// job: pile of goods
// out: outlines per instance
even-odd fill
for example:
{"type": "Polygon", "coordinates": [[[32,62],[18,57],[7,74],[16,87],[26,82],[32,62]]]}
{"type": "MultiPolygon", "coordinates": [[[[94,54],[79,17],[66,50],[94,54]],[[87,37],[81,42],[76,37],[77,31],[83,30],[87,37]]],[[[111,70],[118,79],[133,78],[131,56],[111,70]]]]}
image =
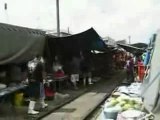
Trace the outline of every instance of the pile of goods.
{"type": "Polygon", "coordinates": [[[141,110],[142,108],[142,100],[139,98],[132,98],[126,95],[122,94],[118,97],[114,97],[115,94],[118,94],[116,93],[114,94],[113,95],[113,96],[108,99],[105,104],[105,107],[108,108],[116,108],[114,107],[120,108],[120,112],[121,111],[127,110],[133,108],[131,109],[141,110]]]}
{"type": "Polygon", "coordinates": [[[115,120],[139,120],[146,116],[146,112],[144,112],[144,108],[143,104],[142,99],[140,96],[140,85],[142,85],[138,83],[134,83],[129,86],[121,86],[117,88],[105,102],[101,115],[101,120],[106,120],[110,119],[115,120]]]}

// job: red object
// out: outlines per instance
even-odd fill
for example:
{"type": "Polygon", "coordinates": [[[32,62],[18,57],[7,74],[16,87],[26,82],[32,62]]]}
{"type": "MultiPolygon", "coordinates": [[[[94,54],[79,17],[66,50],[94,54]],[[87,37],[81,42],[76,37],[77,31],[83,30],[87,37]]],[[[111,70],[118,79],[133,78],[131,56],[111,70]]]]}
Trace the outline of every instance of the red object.
{"type": "Polygon", "coordinates": [[[55,94],[55,92],[49,87],[45,87],[45,94],[46,98],[52,98],[52,100],[55,94]]]}
{"type": "Polygon", "coordinates": [[[54,77],[63,77],[65,75],[63,71],[62,70],[58,70],[58,71],[54,73],[54,77]]]}
{"type": "Polygon", "coordinates": [[[142,81],[143,81],[143,80],[145,73],[145,67],[142,62],[138,62],[138,72],[139,80],[142,81]]]}

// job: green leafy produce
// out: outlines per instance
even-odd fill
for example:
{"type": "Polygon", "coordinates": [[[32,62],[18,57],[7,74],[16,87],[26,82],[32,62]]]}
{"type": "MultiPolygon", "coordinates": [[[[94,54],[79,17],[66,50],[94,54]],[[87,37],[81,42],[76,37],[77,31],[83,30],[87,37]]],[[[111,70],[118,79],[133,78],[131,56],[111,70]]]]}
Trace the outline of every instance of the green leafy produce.
{"type": "Polygon", "coordinates": [[[115,99],[114,99],[110,101],[111,105],[114,106],[119,102],[115,99]]]}
{"type": "Polygon", "coordinates": [[[123,106],[127,103],[124,101],[119,101],[118,105],[121,106],[123,106]]]}
{"type": "Polygon", "coordinates": [[[131,108],[134,108],[134,106],[130,104],[126,104],[123,106],[122,107],[123,110],[127,110],[131,108]]]}
{"type": "Polygon", "coordinates": [[[135,109],[140,110],[141,110],[142,106],[141,104],[135,104],[134,107],[135,109]]]}

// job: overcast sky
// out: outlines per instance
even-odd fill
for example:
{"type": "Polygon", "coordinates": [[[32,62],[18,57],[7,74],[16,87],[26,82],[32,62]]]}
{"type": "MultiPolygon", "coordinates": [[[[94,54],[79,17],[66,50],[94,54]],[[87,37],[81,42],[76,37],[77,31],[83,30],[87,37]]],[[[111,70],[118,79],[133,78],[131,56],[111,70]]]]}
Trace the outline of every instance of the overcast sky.
{"type": "MultiPolygon", "coordinates": [[[[60,23],[61,29],[67,30],[68,26],[72,33],[78,33],[86,30],[91,27],[95,28],[95,29],[101,37],[109,36],[117,40],[128,39],[128,36],[131,36],[131,43],[140,42],[148,42],[152,34],[157,31],[158,28],[160,28],[160,0],[60,0],[60,23]]],[[[54,30],[56,29],[56,0],[0,0],[0,12],[1,16],[0,18],[0,22],[8,23],[27,27],[54,30]],[[4,2],[8,3],[8,7],[7,11],[4,11],[3,6],[4,2]]]]}

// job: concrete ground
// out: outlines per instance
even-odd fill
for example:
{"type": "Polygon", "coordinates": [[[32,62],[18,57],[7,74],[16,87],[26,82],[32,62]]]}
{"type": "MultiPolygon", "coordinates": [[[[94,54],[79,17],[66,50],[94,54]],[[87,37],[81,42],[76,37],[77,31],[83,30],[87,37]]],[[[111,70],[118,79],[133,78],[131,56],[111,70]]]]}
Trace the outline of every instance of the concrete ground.
{"type": "Polygon", "coordinates": [[[67,104],[49,115],[43,118],[43,120],[84,120],[96,107],[100,105],[101,102],[105,100],[107,96],[109,96],[114,89],[121,83],[124,78],[125,77],[124,72],[120,71],[122,72],[117,72],[117,74],[113,75],[110,79],[102,80],[104,81],[94,86],[90,90],[73,101],[71,103],[67,104]]]}
{"type": "MultiPolygon", "coordinates": [[[[63,94],[58,94],[56,98],[53,100],[46,101],[49,105],[48,109],[40,110],[40,114],[33,116],[28,115],[27,112],[28,106],[17,107],[11,106],[12,105],[7,103],[3,105],[3,106],[5,109],[3,114],[1,111],[0,116],[0,120],[35,120],[43,118],[45,120],[83,120],[92,110],[96,108],[98,104],[106,98],[111,92],[121,81],[124,77],[124,72],[121,71],[117,72],[115,73],[117,74],[113,74],[108,77],[104,78],[98,82],[86,88],[83,88],[83,87],[78,90],[71,90],[67,89],[63,91],[60,92],[63,94]],[[69,96],[65,95],[68,94],[69,96]],[[78,99],[75,98],[79,97],[78,98],[78,99]]],[[[37,109],[39,109],[38,106],[37,109]]],[[[2,108],[2,104],[1,107],[2,108]]]]}
{"type": "Polygon", "coordinates": [[[16,107],[12,105],[9,103],[0,104],[3,111],[3,112],[0,113],[0,120],[35,120],[39,119],[47,114],[48,114],[56,109],[69,102],[86,92],[88,90],[85,88],[80,89],[75,91],[73,90],[69,90],[61,91],[61,93],[56,94],[55,98],[53,99],[55,100],[46,100],[46,102],[49,106],[45,109],[41,110],[39,105],[37,101],[36,107],[35,109],[40,111],[41,112],[37,115],[29,115],[27,114],[28,106],[26,105],[18,107],[16,107]]]}
{"type": "Polygon", "coordinates": [[[35,120],[39,119],[47,114],[48,114],[53,111],[57,109],[67,103],[75,99],[79,96],[83,94],[87,91],[87,88],[81,87],[83,88],[77,89],[79,90],[68,89],[64,89],[57,93],[56,94],[53,100],[48,100],[44,101],[48,104],[48,107],[45,109],[41,109],[39,104],[38,101],[37,101],[35,109],[41,112],[37,115],[29,115],[27,114],[28,106],[27,104],[23,104],[23,106],[16,106],[12,105],[10,101],[11,97],[11,95],[7,100],[9,101],[0,102],[0,120],[35,120]]]}

